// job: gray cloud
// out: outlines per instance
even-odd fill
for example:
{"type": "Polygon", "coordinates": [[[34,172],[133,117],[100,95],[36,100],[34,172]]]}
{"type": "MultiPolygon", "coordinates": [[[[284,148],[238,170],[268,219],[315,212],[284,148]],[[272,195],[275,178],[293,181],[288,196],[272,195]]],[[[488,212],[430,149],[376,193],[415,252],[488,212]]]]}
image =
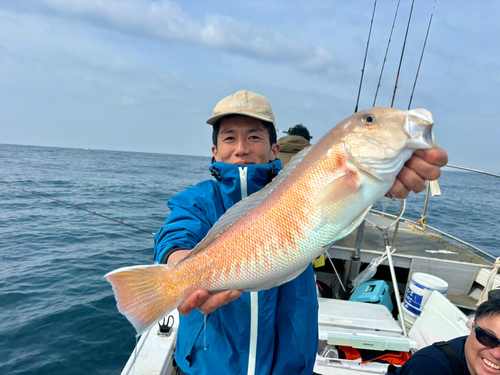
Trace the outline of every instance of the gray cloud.
{"type": "Polygon", "coordinates": [[[223,14],[207,14],[202,21],[195,19],[185,12],[176,3],[169,1],[128,0],[124,1],[112,0],[103,1],[93,0],[42,0],[36,4],[20,0],[18,4],[11,7],[19,11],[43,11],[54,15],[73,18],[128,35],[174,43],[184,43],[216,49],[228,53],[271,62],[285,63],[310,72],[331,73],[330,67],[335,63],[333,55],[322,46],[276,32],[269,26],[258,25],[223,14]]]}

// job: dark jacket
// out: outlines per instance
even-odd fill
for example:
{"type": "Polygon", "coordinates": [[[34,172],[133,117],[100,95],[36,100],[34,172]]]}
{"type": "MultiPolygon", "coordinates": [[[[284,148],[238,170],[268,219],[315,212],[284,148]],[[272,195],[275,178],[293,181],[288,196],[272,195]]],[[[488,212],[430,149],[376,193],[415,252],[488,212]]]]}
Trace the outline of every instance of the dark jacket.
{"type": "MultiPolygon", "coordinates": [[[[398,375],[420,375],[424,374],[429,375],[453,375],[453,373],[450,362],[444,353],[439,349],[432,345],[421,349],[414,354],[396,373],[398,375]]],[[[447,341],[457,354],[461,362],[464,375],[470,375],[465,356],[465,342],[468,336],[464,336],[447,341]]]]}

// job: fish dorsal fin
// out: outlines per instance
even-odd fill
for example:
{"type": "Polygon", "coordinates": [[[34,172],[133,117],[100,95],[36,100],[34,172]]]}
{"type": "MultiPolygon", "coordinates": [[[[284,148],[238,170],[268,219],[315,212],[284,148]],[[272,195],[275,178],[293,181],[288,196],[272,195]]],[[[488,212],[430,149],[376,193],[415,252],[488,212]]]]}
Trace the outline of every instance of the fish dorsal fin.
{"type": "Polygon", "coordinates": [[[246,214],[252,208],[260,202],[279,186],[282,182],[302,160],[304,156],[308,153],[312,146],[310,146],[297,153],[285,167],[271,182],[262,189],[254,193],[237,203],[222,215],[205,237],[184,259],[192,256],[200,251],[220,235],[238,219],[246,214]]]}
{"type": "Polygon", "coordinates": [[[283,179],[290,174],[293,169],[301,162],[305,155],[307,155],[310,150],[313,146],[308,146],[303,149],[291,158],[291,160],[285,166],[278,176],[277,178],[281,178],[283,179]]]}
{"type": "Polygon", "coordinates": [[[314,200],[312,204],[311,210],[317,210],[337,202],[349,195],[359,190],[360,186],[358,180],[357,172],[353,170],[347,170],[347,172],[330,183],[322,190],[314,200]]]}

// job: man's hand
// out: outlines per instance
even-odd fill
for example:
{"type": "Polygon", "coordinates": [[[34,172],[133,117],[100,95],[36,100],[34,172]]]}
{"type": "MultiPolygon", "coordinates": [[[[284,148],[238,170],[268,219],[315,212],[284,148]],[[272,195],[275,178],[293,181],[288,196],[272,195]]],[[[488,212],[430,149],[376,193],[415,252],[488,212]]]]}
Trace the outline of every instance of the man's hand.
{"type": "Polygon", "coordinates": [[[448,160],[448,156],[445,150],[440,148],[424,150],[417,150],[407,162],[398,175],[394,184],[386,195],[386,197],[403,199],[407,197],[410,191],[417,193],[425,190],[426,185],[425,180],[437,180],[441,174],[441,168],[447,164],[448,160]]]}
{"type": "MultiPolygon", "coordinates": [[[[190,295],[178,306],[178,310],[181,315],[186,316],[197,307],[202,313],[207,314],[211,313],[220,307],[240,297],[243,292],[240,290],[229,290],[212,293],[202,289],[198,289],[190,295]]],[[[183,250],[185,249],[176,251],[169,256],[167,264],[171,264],[176,263],[189,254],[190,250],[183,250]]]]}
{"type": "Polygon", "coordinates": [[[188,315],[193,310],[197,308],[204,314],[210,314],[218,308],[240,297],[243,292],[240,290],[229,290],[212,293],[202,289],[198,289],[184,300],[178,308],[179,313],[184,316],[188,315]]]}

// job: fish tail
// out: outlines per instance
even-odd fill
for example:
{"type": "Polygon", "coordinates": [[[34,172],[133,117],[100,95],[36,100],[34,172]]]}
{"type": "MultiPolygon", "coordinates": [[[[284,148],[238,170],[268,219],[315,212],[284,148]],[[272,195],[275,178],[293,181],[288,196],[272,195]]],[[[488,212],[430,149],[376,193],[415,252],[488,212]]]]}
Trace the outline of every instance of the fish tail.
{"type": "Polygon", "coordinates": [[[174,265],[142,265],[144,266],[125,267],[115,270],[105,275],[105,277],[112,285],[117,303],[118,310],[129,320],[136,330],[138,336],[150,328],[156,323],[179,305],[188,293],[181,280],[176,277],[177,272],[172,272],[174,265]]]}

